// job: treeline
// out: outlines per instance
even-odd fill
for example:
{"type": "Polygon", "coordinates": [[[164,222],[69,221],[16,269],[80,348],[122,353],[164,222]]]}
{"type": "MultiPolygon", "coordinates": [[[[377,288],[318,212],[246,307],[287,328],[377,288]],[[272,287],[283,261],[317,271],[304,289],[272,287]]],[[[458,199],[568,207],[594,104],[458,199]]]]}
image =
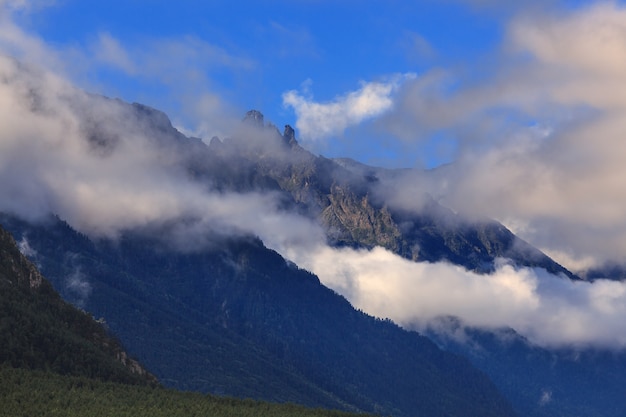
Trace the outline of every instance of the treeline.
{"type": "Polygon", "coordinates": [[[100,381],[84,377],[64,376],[48,372],[19,369],[0,366],[0,417],[71,417],[75,416],[86,417],[199,417],[203,416],[212,417],[279,417],[283,416],[296,417],[349,417],[358,415],[329,410],[307,408],[291,404],[277,404],[251,400],[228,398],[147,386],[131,385],[100,381]]]}

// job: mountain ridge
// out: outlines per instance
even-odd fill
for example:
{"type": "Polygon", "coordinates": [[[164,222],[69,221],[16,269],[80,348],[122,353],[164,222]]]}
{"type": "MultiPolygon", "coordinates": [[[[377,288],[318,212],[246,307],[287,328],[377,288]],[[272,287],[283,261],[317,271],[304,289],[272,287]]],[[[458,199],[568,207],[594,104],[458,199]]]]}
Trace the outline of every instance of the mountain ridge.
{"type": "MultiPolygon", "coordinates": [[[[379,195],[376,188],[382,180],[405,171],[378,168],[345,159],[330,159],[312,154],[297,143],[293,129],[287,125],[282,136],[272,124],[264,124],[264,119],[260,111],[250,110],[255,123],[247,123],[252,128],[220,142],[219,150],[210,145],[207,150],[215,150],[218,158],[238,158],[236,163],[247,167],[247,175],[257,178],[256,184],[268,183],[271,190],[278,188],[289,196],[302,213],[321,223],[332,245],[371,248],[379,245],[409,260],[433,262],[446,261],[480,273],[494,272],[496,258],[508,258],[519,267],[540,267],[556,275],[562,274],[571,279],[580,278],[525,241],[516,236],[502,224],[490,219],[469,220],[443,206],[429,195],[415,197],[425,202],[417,203],[412,211],[389,206],[379,195]],[[247,147],[251,142],[247,138],[255,132],[262,131],[265,149],[257,144],[247,147]]],[[[206,177],[219,176],[206,171],[206,177]]],[[[216,161],[214,155],[206,161],[216,161]]]]}

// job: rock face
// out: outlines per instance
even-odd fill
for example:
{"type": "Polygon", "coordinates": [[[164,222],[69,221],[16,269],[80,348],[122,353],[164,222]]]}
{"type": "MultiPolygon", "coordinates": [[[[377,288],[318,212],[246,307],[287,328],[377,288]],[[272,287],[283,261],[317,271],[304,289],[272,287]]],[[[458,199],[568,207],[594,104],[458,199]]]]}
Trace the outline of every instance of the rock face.
{"type": "Polygon", "coordinates": [[[370,202],[367,195],[358,196],[349,189],[336,185],[331,188],[328,198],[328,205],[322,211],[321,218],[329,236],[336,242],[353,246],[364,246],[368,247],[381,246],[395,252],[399,252],[400,246],[401,232],[386,207],[376,208],[370,202]]]}
{"type": "Polygon", "coordinates": [[[563,274],[571,278],[577,278],[572,273],[526,242],[520,239],[499,223],[491,220],[467,220],[428,197],[419,212],[394,209],[378,196],[383,177],[396,175],[396,171],[378,169],[347,160],[333,160],[312,154],[298,145],[293,128],[287,125],[282,135],[270,125],[264,125],[262,113],[251,109],[243,119],[254,128],[243,136],[226,138],[220,146],[210,146],[211,152],[197,154],[194,173],[221,188],[231,188],[239,191],[251,188],[283,191],[286,200],[324,226],[330,243],[341,246],[366,247],[382,246],[408,259],[427,262],[447,261],[477,272],[492,272],[496,258],[510,258],[517,266],[541,267],[555,274],[563,274]],[[251,143],[249,136],[254,136],[256,131],[263,141],[251,143]],[[220,172],[213,168],[218,166],[224,167],[220,172]]]}
{"type": "Polygon", "coordinates": [[[298,143],[295,136],[295,132],[293,128],[289,125],[285,125],[284,130],[283,137],[285,141],[289,146],[293,147],[297,145],[298,145],[298,143]]]}

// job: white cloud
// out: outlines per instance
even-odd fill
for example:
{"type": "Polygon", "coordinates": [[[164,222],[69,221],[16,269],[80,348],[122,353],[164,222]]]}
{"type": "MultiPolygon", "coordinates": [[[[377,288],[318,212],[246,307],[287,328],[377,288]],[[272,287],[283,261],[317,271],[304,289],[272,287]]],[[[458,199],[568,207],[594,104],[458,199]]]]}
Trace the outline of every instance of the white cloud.
{"type": "MultiPolygon", "coordinates": [[[[551,253],[565,255],[556,259],[573,268],[610,261],[626,262],[626,226],[622,226],[626,203],[626,189],[622,186],[626,173],[626,143],[623,139],[626,122],[626,9],[614,2],[601,2],[568,11],[539,12],[537,8],[512,20],[507,27],[507,36],[501,51],[482,63],[477,63],[462,74],[453,70],[435,70],[405,84],[398,94],[396,105],[382,118],[390,132],[418,145],[442,134],[456,140],[455,163],[430,174],[407,174],[404,184],[435,196],[444,204],[460,212],[500,219],[515,228],[524,225],[519,231],[523,238],[551,253]]],[[[409,204],[403,196],[398,195],[397,204],[409,204]]]]}
{"type": "Polygon", "coordinates": [[[460,318],[466,325],[490,328],[512,327],[533,342],[546,347],[583,347],[626,348],[626,324],[623,319],[626,309],[626,283],[600,280],[595,282],[575,282],[563,277],[557,277],[539,269],[515,269],[503,260],[492,275],[480,275],[446,263],[416,263],[402,258],[380,247],[372,250],[336,249],[320,246],[315,250],[304,251],[286,250],[296,263],[309,269],[318,275],[324,284],[344,295],[358,308],[382,318],[389,318],[407,327],[422,329],[438,318],[452,315],[460,318]]]}
{"type": "Polygon", "coordinates": [[[304,90],[304,94],[295,90],[288,91],[283,94],[283,105],[293,108],[297,117],[296,126],[302,141],[314,147],[317,143],[334,136],[340,135],[348,128],[369,119],[377,117],[391,109],[394,103],[393,97],[401,85],[407,80],[413,79],[416,75],[410,74],[395,75],[384,81],[362,82],[360,89],[336,97],[331,101],[323,103],[315,102],[308,92],[308,86],[304,90]]]}
{"type": "MultiPolygon", "coordinates": [[[[520,50],[530,52],[538,61],[551,67],[565,71],[565,75],[580,76],[589,81],[596,77],[614,77],[623,78],[626,67],[626,11],[615,2],[597,2],[593,6],[573,12],[565,16],[557,15],[549,15],[539,16],[535,14],[512,21],[509,29],[512,46],[520,50]]],[[[586,100],[590,97],[587,92],[580,97],[586,100]]],[[[603,100],[612,99],[608,95],[603,100]]],[[[611,83],[617,80],[610,80],[611,83]]]]}
{"type": "Polygon", "coordinates": [[[16,1],[0,2],[0,52],[26,63],[43,68],[56,74],[91,92],[99,92],[109,96],[121,96],[127,101],[136,101],[149,104],[169,111],[186,130],[210,138],[214,135],[222,135],[231,130],[241,117],[241,110],[234,109],[220,94],[220,87],[211,81],[211,75],[226,68],[232,73],[249,71],[257,65],[253,60],[233,53],[197,37],[191,36],[127,39],[123,42],[112,33],[102,32],[95,35],[95,39],[89,42],[79,40],[71,45],[63,44],[51,45],[35,34],[23,28],[16,17],[18,13],[31,12],[53,4],[53,1],[16,1]],[[102,72],[115,71],[128,85],[136,84],[138,91],[135,96],[125,96],[116,85],[103,85],[102,72]]]}

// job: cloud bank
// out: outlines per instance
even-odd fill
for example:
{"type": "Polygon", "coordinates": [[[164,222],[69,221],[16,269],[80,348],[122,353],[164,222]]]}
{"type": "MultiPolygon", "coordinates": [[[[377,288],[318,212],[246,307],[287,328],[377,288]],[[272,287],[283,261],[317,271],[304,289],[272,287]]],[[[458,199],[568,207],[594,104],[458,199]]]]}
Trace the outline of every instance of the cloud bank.
{"type": "Polygon", "coordinates": [[[626,348],[626,324],[623,319],[626,312],[626,283],[604,280],[592,282],[574,282],[564,277],[557,277],[539,269],[517,269],[502,260],[493,274],[480,275],[446,263],[416,263],[402,258],[382,248],[370,250],[334,249],[321,246],[310,252],[287,250],[296,263],[315,272],[324,284],[344,295],[356,307],[378,317],[389,318],[406,327],[424,329],[437,318],[452,316],[460,318],[465,325],[489,329],[511,327],[537,345],[548,347],[601,348],[620,349],[626,348]]]}
{"type": "MultiPolygon", "coordinates": [[[[626,210],[626,163],[626,150],[622,132],[626,131],[626,8],[616,2],[597,2],[567,11],[555,7],[544,11],[537,5],[528,11],[512,8],[502,47],[486,60],[468,66],[436,69],[403,83],[394,93],[386,111],[372,117],[398,139],[420,147],[435,137],[453,138],[453,163],[428,172],[411,169],[382,180],[379,192],[394,208],[421,210],[418,197],[428,193],[443,204],[469,216],[497,218],[522,237],[577,272],[611,261],[626,264],[626,227],[622,217],[626,210]]],[[[624,283],[603,280],[573,283],[533,269],[516,270],[504,262],[493,275],[483,277],[447,264],[413,264],[378,248],[371,252],[322,248],[309,257],[298,252],[290,255],[298,263],[314,271],[328,285],[345,295],[358,307],[373,314],[420,327],[437,316],[456,315],[469,325],[484,327],[510,326],[534,342],[546,346],[587,346],[624,347],[626,330],[622,324],[626,300],[624,283]]]]}
{"type": "MultiPolygon", "coordinates": [[[[504,38],[498,50],[471,63],[434,69],[417,76],[401,75],[384,82],[364,83],[360,89],[340,95],[328,102],[316,102],[306,91],[289,91],[282,96],[284,104],[294,109],[297,117],[296,126],[305,146],[322,149],[327,139],[340,136],[347,129],[369,121],[388,134],[385,140],[440,154],[438,158],[451,164],[426,174],[416,171],[383,186],[384,195],[403,209],[413,209],[410,196],[428,193],[455,211],[498,219],[526,240],[539,247],[570,268],[580,271],[609,262],[626,263],[626,226],[622,218],[626,209],[626,188],[622,186],[626,173],[626,148],[622,137],[626,126],[626,8],[617,2],[593,2],[567,9],[554,2],[543,6],[538,1],[525,9],[510,3],[507,8],[504,38]]],[[[495,7],[495,2],[467,2],[476,5],[495,7]]]]}

